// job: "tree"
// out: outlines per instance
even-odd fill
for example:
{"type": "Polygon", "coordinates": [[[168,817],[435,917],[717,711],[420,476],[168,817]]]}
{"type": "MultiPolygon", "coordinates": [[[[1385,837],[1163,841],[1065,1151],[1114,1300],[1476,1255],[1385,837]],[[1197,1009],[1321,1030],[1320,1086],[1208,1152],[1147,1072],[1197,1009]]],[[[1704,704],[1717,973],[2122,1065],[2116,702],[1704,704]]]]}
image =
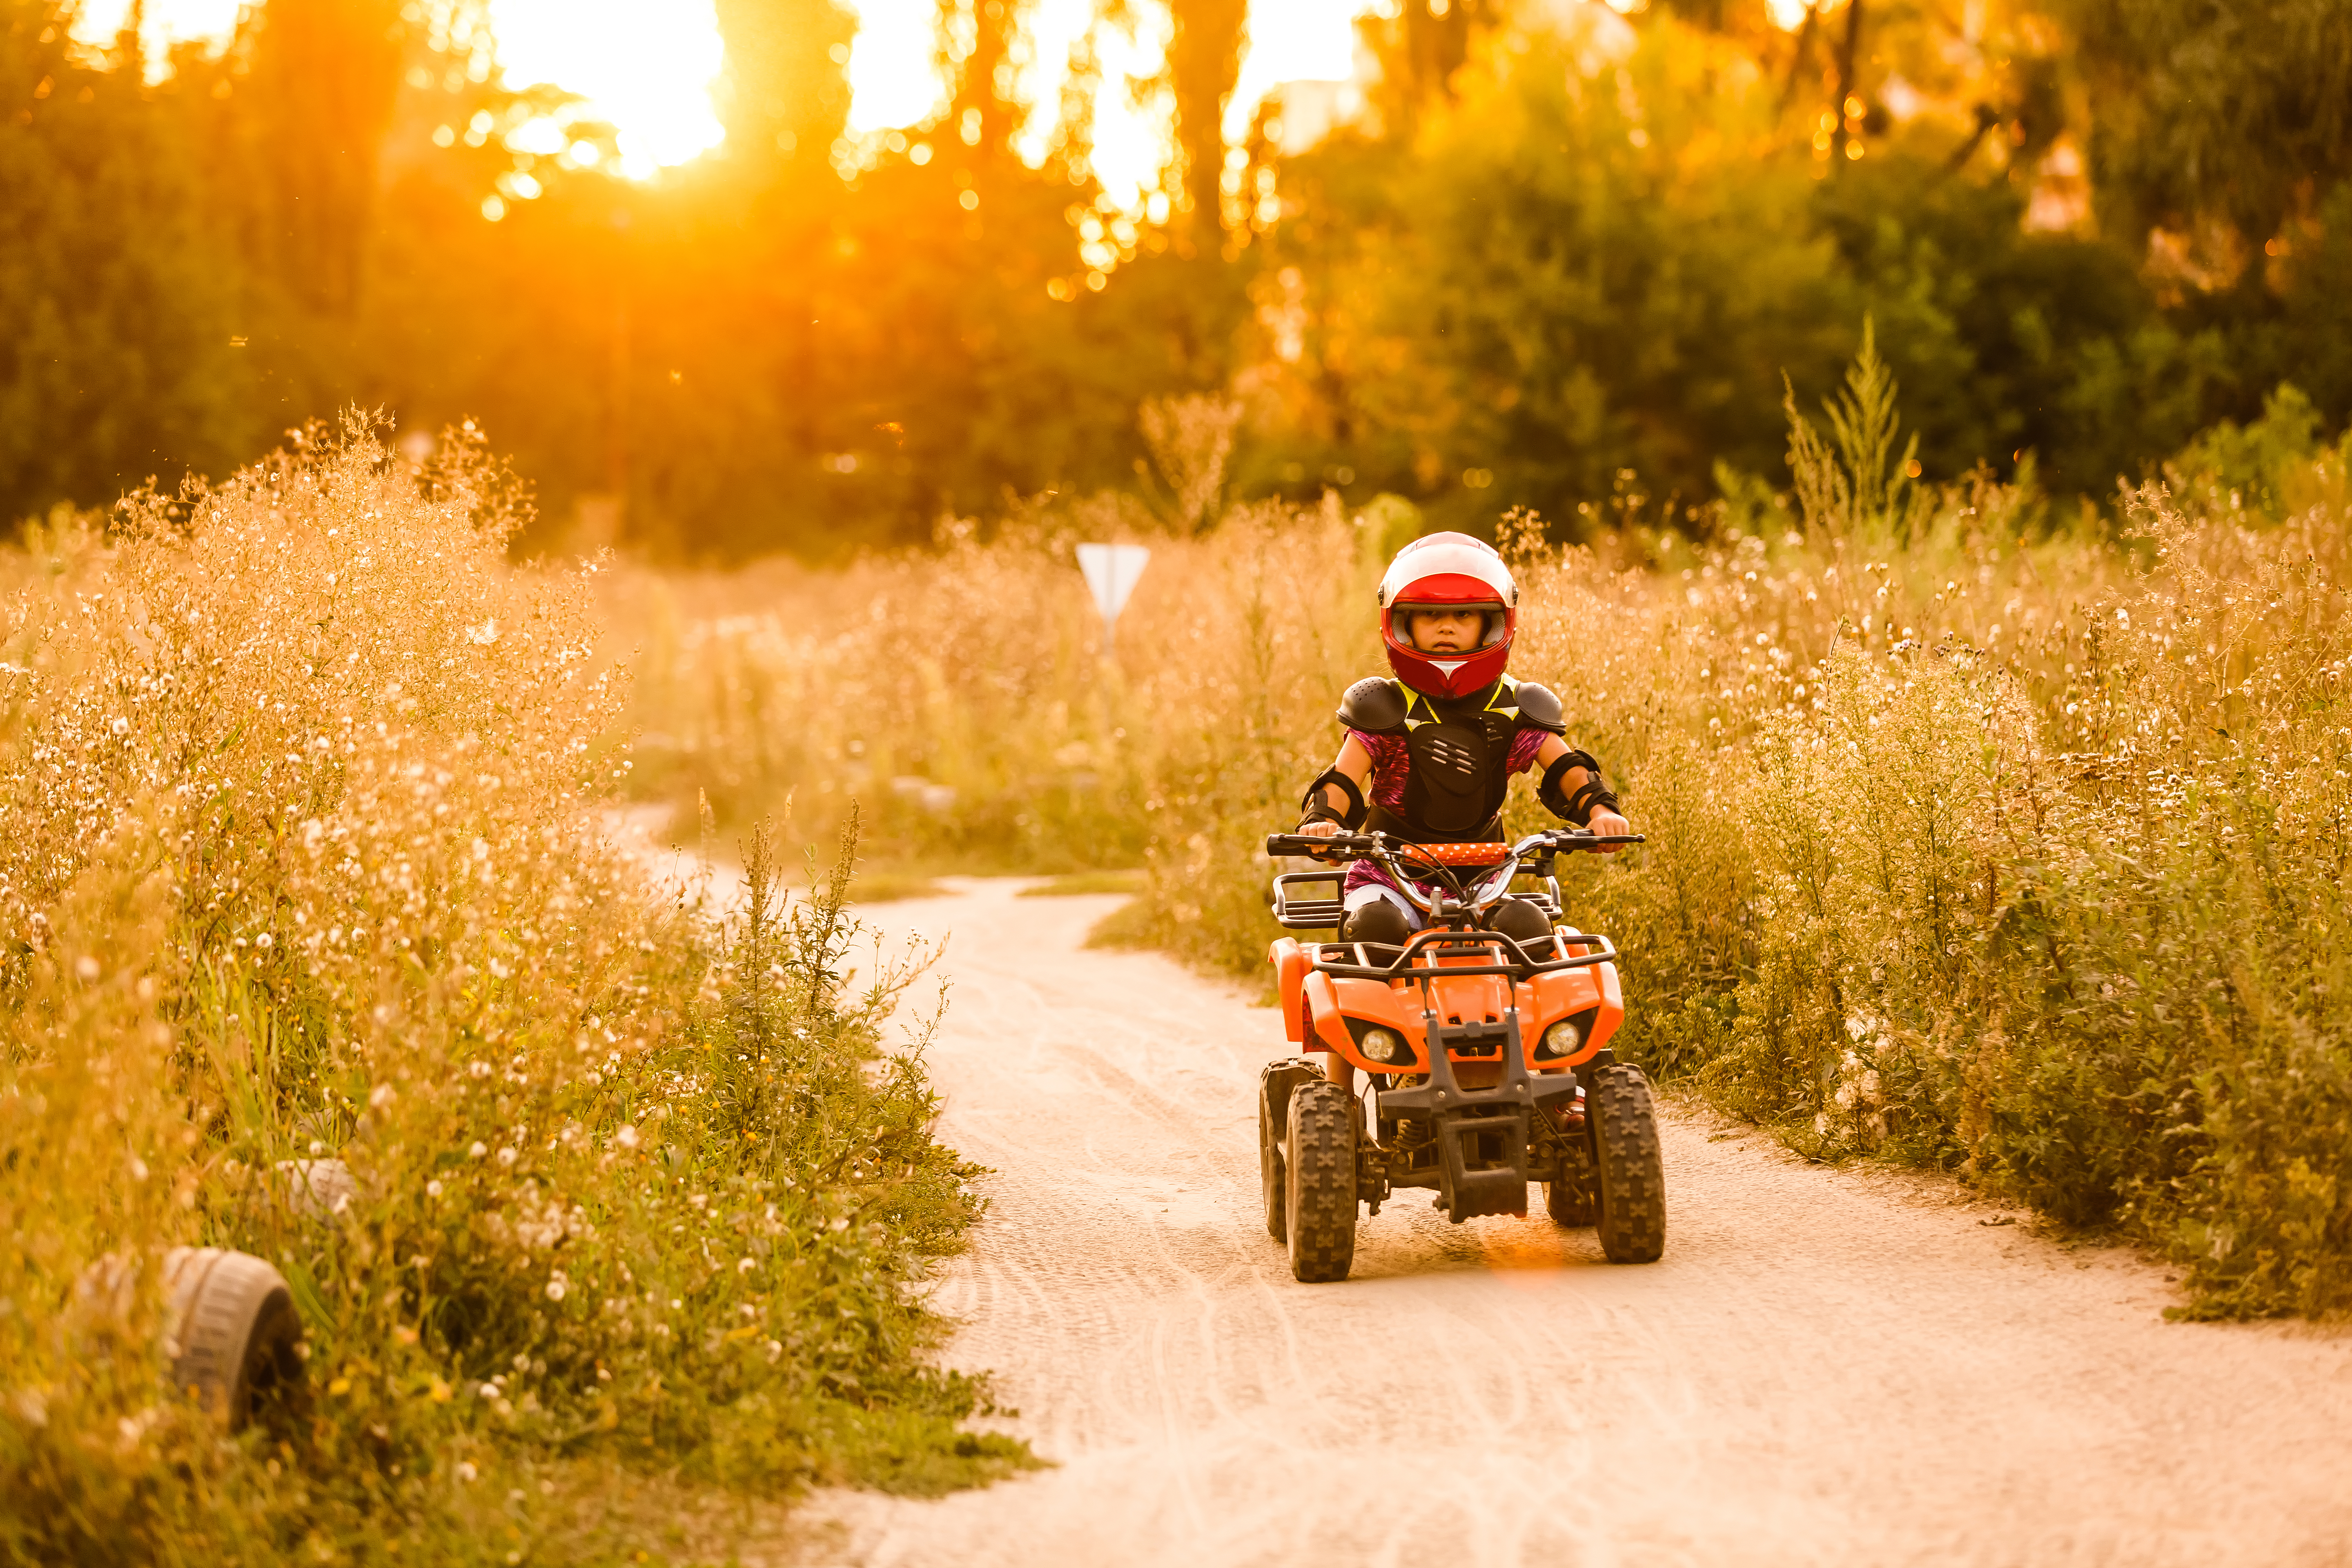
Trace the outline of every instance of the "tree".
{"type": "Polygon", "coordinates": [[[856,18],[830,0],[718,0],[717,16],[728,58],[724,116],[729,157],[751,160],[790,159],[797,165],[824,166],[826,152],[845,125],[851,98],[841,59],[855,37],[856,18]]]}
{"type": "Polygon", "coordinates": [[[151,475],[170,487],[187,470],[218,472],[251,451],[258,437],[234,245],[209,213],[190,146],[144,86],[135,35],[119,40],[110,68],[79,59],[68,44],[69,7],[46,0],[0,0],[0,516],[15,521],[62,500],[102,504],[151,475]]]}
{"type": "Polygon", "coordinates": [[[1169,75],[1176,110],[1176,138],[1181,159],[1181,207],[1202,236],[1214,236],[1221,209],[1220,180],[1224,165],[1223,116],[1239,76],[1247,0],[1178,0],[1171,6],[1175,31],[1169,50],[1169,75]]]}
{"type": "Polygon", "coordinates": [[[2056,5],[2078,36],[2083,71],[2092,89],[2092,163],[2099,184],[2103,224],[2121,239],[2145,235],[2154,226],[2190,228],[2201,219],[2221,219],[2257,245],[2279,233],[2289,215],[2311,212],[2328,189],[2352,173],[2352,7],[2332,0],[2059,0],[2056,5]]]}
{"type": "Polygon", "coordinates": [[[310,310],[346,319],[357,309],[363,289],[362,267],[373,224],[381,150],[399,90],[404,36],[402,0],[270,0],[246,12],[236,47],[248,64],[243,120],[253,137],[257,180],[249,242],[254,258],[290,296],[310,310]]]}

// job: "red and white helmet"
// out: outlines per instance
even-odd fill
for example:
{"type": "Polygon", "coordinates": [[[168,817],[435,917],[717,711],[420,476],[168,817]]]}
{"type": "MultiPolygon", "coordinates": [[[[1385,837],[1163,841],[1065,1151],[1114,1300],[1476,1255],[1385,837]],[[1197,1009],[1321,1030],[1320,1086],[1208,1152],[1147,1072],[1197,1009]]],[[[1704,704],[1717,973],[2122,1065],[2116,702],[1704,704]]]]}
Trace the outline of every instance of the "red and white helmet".
{"type": "Polygon", "coordinates": [[[1437,532],[1414,541],[1402,548],[1389,567],[1378,589],[1383,636],[1391,668],[1407,686],[1432,697],[1463,697],[1485,688],[1503,674],[1515,632],[1518,587],[1496,549],[1462,532],[1437,532]],[[1414,647],[1407,616],[1415,608],[1474,608],[1486,612],[1479,645],[1467,654],[1432,655],[1414,647]]]}

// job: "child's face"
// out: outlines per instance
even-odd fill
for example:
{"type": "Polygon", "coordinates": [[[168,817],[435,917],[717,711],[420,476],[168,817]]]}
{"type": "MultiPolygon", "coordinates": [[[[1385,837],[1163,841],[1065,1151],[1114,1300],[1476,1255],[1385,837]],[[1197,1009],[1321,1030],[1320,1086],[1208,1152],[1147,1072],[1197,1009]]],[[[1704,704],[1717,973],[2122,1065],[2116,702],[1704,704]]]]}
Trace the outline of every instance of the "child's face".
{"type": "Polygon", "coordinates": [[[1424,653],[1454,653],[1473,651],[1484,628],[1484,612],[1471,609],[1431,611],[1412,611],[1408,617],[1408,630],[1413,647],[1424,653]]]}

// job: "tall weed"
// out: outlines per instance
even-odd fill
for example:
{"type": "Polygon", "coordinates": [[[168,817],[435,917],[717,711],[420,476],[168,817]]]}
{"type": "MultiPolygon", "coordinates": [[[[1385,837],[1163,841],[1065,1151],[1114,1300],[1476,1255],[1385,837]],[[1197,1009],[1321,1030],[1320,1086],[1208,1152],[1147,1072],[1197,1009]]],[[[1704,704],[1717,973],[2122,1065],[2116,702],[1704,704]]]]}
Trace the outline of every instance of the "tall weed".
{"type": "MultiPolygon", "coordinates": [[[[1598,548],[1548,546],[1540,521],[1515,513],[1498,530],[1524,587],[1515,673],[1560,690],[1576,742],[1602,756],[1648,846],[1634,855],[1565,868],[1570,918],[1622,943],[1633,1008],[1619,1047],[1826,1159],[1864,1152],[1944,1168],[2068,1224],[2122,1227],[2186,1263],[2197,1312],[2329,1314],[2352,1310],[2352,1063],[2344,1026],[2352,643],[2340,452],[2263,437],[2261,507],[2210,480],[2128,496],[2126,530],[2052,517],[2029,468],[1929,490],[1912,481],[1893,378],[1870,346],[1819,422],[1790,404],[1790,493],[1730,473],[1713,510],[1658,504],[1622,474],[1598,548]]],[[[1387,516],[1241,508],[1197,538],[1164,539],[1108,660],[1066,547],[1101,520],[1076,507],[822,585],[853,605],[887,592],[864,647],[904,647],[928,705],[875,700],[871,662],[838,630],[767,647],[761,679],[795,686],[812,733],[850,711],[870,754],[921,758],[936,818],[901,842],[1024,869],[1132,855],[1150,874],[1119,930],[1234,975],[1264,975],[1265,830],[1283,827],[1339,739],[1329,709],[1349,680],[1381,668],[1370,590],[1389,546],[1387,516]],[[1077,830],[1035,737],[1082,740],[1105,784],[1077,830]]],[[[823,758],[762,774],[770,795],[875,799],[900,824],[908,801],[840,762],[846,738],[823,758]]],[[[2242,454],[2219,436],[2183,459],[2225,478],[2242,454]]],[[[731,690],[680,654],[676,689],[731,690]]],[[[1524,790],[1508,817],[1514,831],[1545,820],[1524,790]]]]}
{"type": "Polygon", "coordinates": [[[885,955],[852,983],[842,873],[785,914],[755,837],[751,908],[719,930],[604,839],[598,813],[630,763],[606,742],[624,701],[618,673],[600,663],[587,576],[507,565],[513,496],[463,431],[436,468],[412,472],[360,425],[300,444],[215,489],[132,497],[104,535],[79,523],[35,535],[10,569],[0,753],[0,1552],[14,1561],[605,1561],[661,1540],[657,1522],[609,1516],[612,1478],[676,1477],[765,1489],[828,1477],[929,1489],[1024,1462],[1017,1447],[958,1432],[979,1391],[921,1363],[935,1331],[913,1289],[975,1214],[913,1052],[885,1052],[881,1028],[923,958],[885,955]],[[310,1397],[230,1443],[167,1388],[160,1347],[160,1260],[183,1243],[241,1247],[274,1262],[289,1281],[307,1331],[310,1397]],[[343,1165],[351,1192],[317,1197],[310,1161],[343,1165]]]}

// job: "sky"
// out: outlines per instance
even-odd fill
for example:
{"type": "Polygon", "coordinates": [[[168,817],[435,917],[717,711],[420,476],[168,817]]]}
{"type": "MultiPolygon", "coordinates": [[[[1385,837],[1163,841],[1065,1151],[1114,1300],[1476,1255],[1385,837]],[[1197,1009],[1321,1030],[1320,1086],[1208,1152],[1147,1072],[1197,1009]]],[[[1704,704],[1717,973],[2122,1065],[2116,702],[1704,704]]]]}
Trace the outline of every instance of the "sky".
{"type": "MultiPolygon", "coordinates": [[[[724,66],[712,0],[490,0],[491,20],[507,80],[517,88],[547,81],[589,100],[588,113],[616,127],[625,173],[640,176],[690,159],[723,139],[709,92],[724,66]]],[[[935,111],[942,92],[932,58],[935,0],[846,0],[861,21],[849,65],[853,132],[877,133],[916,123],[935,111]]],[[[1163,68],[1167,26],[1162,7],[1134,6],[1125,27],[1097,21],[1095,0],[1036,0],[1034,57],[1023,67],[1023,99],[1045,107],[1022,130],[1018,145],[1034,163],[1046,154],[1070,47],[1092,27],[1096,55],[1107,72],[1145,84],[1163,68]]],[[[1352,21],[1368,0],[1251,0],[1249,47],[1228,124],[1246,126],[1250,110],[1267,89],[1285,80],[1346,79],[1353,67],[1352,21]]],[[[1113,93],[1096,129],[1096,173],[1121,206],[1134,206],[1164,162],[1164,106],[1133,102],[1133,93],[1113,93]]],[[[234,25],[241,0],[146,0],[150,40],[225,37],[234,25]]],[[[87,38],[110,37],[128,9],[128,0],[88,0],[78,32],[87,38]]]]}

